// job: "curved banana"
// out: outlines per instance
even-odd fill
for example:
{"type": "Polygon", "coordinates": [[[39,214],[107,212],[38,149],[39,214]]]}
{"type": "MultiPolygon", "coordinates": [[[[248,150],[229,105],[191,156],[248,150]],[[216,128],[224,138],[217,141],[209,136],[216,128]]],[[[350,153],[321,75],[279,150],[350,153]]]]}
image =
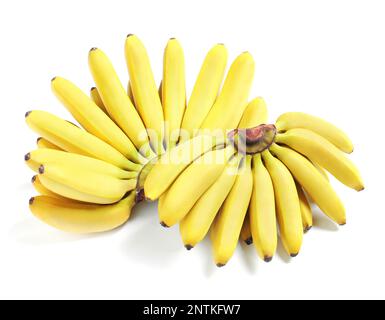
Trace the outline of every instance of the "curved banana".
{"type": "Polygon", "coordinates": [[[309,130],[300,128],[298,128],[289,130],[282,134],[278,134],[276,137],[276,142],[284,144],[304,155],[310,160],[317,163],[328,171],[340,181],[344,184],[358,191],[360,191],[364,189],[363,181],[357,168],[343,153],[327,140],[321,136],[309,130]]]}
{"type": "Polygon", "coordinates": [[[138,113],[127,94],[118,77],[109,59],[103,51],[96,48],[90,49],[88,60],[90,70],[99,93],[105,107],[107,109],[110,116],[123,131],[141,153],[147,157],[152,157],[151,149],[149,146],[149,142],[145,127],[138,113]]]}
{"type": "Polygon", "coordinates": [[[135,146],[131,141],[119,127],[81,90],[71,82],[61,77],[54,77],[51,82],[51,86],[52,90],[56,96],[74,117],[84,128],[86,130],[112,146],[133,162],[144,164],[146,161],[137,150],[135,146]]]}
{"type": "Polygon", "coordinates": [[[37,149],[26,154],[25,159],[27,163],[31,161],[34,163],[33,166],[39,168],[39,166],[49,163],[60,163],[71,167],[93,172],[108,175],[120,179],[135,179],[139,173],[136,171],[127,171],[107,162],[97,159],[77,154],[51,149],[37,149]]]}
{"type": "Polygon", "coordinates": [[[251,235],[250,219],[249,212],[247,212],[247,213],[244,220],[240,235],[241,240],[247,245],[251,245],[253,242],[252,233],[251,235]]]}
{"type": "Polygon", "coordinates": [[[197,201],[189,212],[180,223],[180,233],[185,247],[189,250],[192,248],[204,238],[208,232],[217,214],[231,189],[234,184],[237,174],[239,164],[242,158],[240,155],[235,155],[229,162],[226,168],[219,177],[197,201]]]}
{"type": "Polygon", "coordinates": [[[168,42],[164,52],[163,66],[162,95],[161,93],[165,124],[165,140],[167,147],[166,149],[174,147],[179,140],[179,136],[181,124],[186,105],[185,65],[183,49],[180,44],[175,38],[171,38],[168,42]]]}
{"type": "Polygon", "coordinates": [[[33,197],[29,202],[29,206],[32,213],[39,219],[51,226],[60,230],[67,232],[84,234],[87,233],[94,233],[108,231],[117,228],[126,222],[130,218],[131,210],[135,203],[135,192],[133,191],[117,203],[108,205],[101,205],[80,203],[66,199],[61,199],[45,195],[33,197]]]}
{"type": "Polygon", "coordinates": [[[53,192],[68,198],[81,201],[102,204],[107,204],[119,201],[129,191],[133,190],[136,186],[136,179],[123,180],[104,174],[85,170],[80,168],[69,166],[64,163],[47,163],[39,167],[39,179],[44,186],[53,192]]]}
{"type": "Polygon", "coordinates": [[[266,262],[270,262],[272,260],[277,248],[277,227],[274,192],[273,184],[269,173],[264,165],[262,161],[261,154],[257,154],[253,156],[253,190],[249,205],[250,225],[253,241],[259,257],[266,262]]]}
{"type": "Polygon", "coordinates": [[[209,135],[203,135],[179,144],[174,148],[163,154],[153,168],[152,168],[147,177],[144,184],[144,190],[146,198],[150,200],[156,200],[165,192],[183,170],[192,162],[203,154],[211,150],[215,145],[216,139],[209,135]]]}
{"type": "Polygon", "coordinates": [[[208,52],[204,60],[199,73],[190,97],[182,122],[181,128],[182,130],[181,141],[187,140],[194,136],[196,128],[200,128],[216,99],[222,83],[227,62],[228,53],[226,47],[222,44],[217,44],[208,52]]]}
{"type": "Polygon", "coordinates": [[[259,97],[258,97],[250,101],[245,110],[239,123],[238,128],[246,129],[255,127],[261,124],[265,124],[267,121],[268,116],[268,112],[266,104],[263,98],[259,97]]]}
{"type": "Polygon", "coordinates": [[[38,148],[44,149],[43,148],[48,149],[61,150],[61,151],[64,149],[62,149],[56,145],[52,143],[46,139],[42,137],[38,137],[36,143],[38,148]]]}
{"type": "Polygon", "coordinates": [[[220,129],[224,130],[233,129],[237,127],[244,111],[247,105],[247,101],[253,78],[255,65],[253,58],[250,53],[244,52],[236,58],[231,66],[221,91],[216,101],[210,110],[201,127],[203,129],[209,129],[213,130],[220,129]]]}
{"type": "Polygon", "coordinates": [[[308,201],[304,192],[301,186],[297,183],[296,184],[297,190],[300,204],[302,221],[303,227],[305,233],[309,231],[312,228],[313,224],[313,220],[311,208],[309,201],[308,201]]]}
{"type": "Polygon", "coordinates": [[[310,161],[295,151],[285,147],[278,146],[277,144],[273,144],[269,150],[280,159],[288,168],[298,182],[312,199],[324,213],[337,223],[341,225],[346,224],[346,218],[344,206],[338,196],[333,189],[331,185],[314,166],[310,161]]]}
{"type": "Polygon", "coordinates": [[[246,215],[252,192],[253,184],[251,165],[251,156],[247,156],[240,168],[234,184],[212,226],[211,237],[215,264],[219,267],[224,266],[231,258],[237,246],[244,220],[246,215]]]}
{"type": "Polygon", "coordinates": [[[131,34],[127,36],[125,44],[125,54],[127,66],[129,73],[131,85],[136,107],[148,131],[148,134],[155,150],[159,154],[163,153],[164,125],[163,109],[155,82],[150,63],[147,52],[141,41],[139,40],[137,36],[131,34]]]}
{"type": "Polygon", "coordinates": [[[99,93],[96,87],[92,87],[90,90],[90,97],[95,104],[107,115],[108,115],[108,112],[104,105],[99,93]]]}
{"type": "Polygon", "coordinates": [[[347,153],[352,153],[354,148],[351,141],[347,135],[341,130],[332,124],[318,117],[310,115],[305,113],[299,112],[289,112],[281,115],[277,120],[275,125],[278,131],[285,131],[296,128],[301,128],[310,130],[322,136],[333,144],[338,148],[343,151],[347,153]]]}
{"type": "Polygon", "coordinates": [[[301,247],[303,239],[303,230],[300,205],[298,195],[293,177],[290,172],[282,162],[271,155],[269,151],[265,151],[263,154],[263,159],[273,182],[276,205],[277,217],[280,231],[280,235],[284,248],[291,257],[297,256],[301,247]]]}
{"type": "Polygon", "coordinates": [[[123,169],[135,171],[140,170],[141,166],[130,161],[114,148],[102,140],[89,133],[54,115],[44,111],[36,110],[26,113],[26,122],[30,128],[49,141],[63,149],[63,150],[96,158],[113,164],[123,169]]]}
{"type": "Polygon", "coordinates": [[[204,154],[189,165],[179,176],[165,193],[160,197],[158,206],[159,212],[159,218],[162,225],[166,227],[172,226],[182,220],[191,209],[197,201],[205,192],[219,177],[225,168],[230,157],[235,153],[235,149],[231,146],[211,151],[204,154]]]}

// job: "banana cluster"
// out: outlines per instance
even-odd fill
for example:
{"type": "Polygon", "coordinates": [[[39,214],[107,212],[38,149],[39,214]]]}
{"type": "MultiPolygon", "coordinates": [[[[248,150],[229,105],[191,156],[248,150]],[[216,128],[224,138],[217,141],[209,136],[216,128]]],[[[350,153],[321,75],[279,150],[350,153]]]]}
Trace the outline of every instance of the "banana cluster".
{"type": "Polygon", "coordinates": [[[254,74],[254,61],[250,53],[244,52],[233,61],[225,77],[227,50],[223,44],[215,45],[206,55],[191,94],[186,103],[184,54],[179,42],[173,38],[169,40],[164,52],[163,77],[160,86],[156,85],[146,50],[137,36],[128,35],[125,45],[125,53],[130,80],[127,89],[121,83],[109,59],[100,49],[94,48],[89,51],[89,66],[95,85],[88,96],[70,81],[59,77],[52,78],[52,90],[81,127],[44,111],[34,110],[26,113],[26,123],[40,136],[37,141],[38,148],[25,155],[26,164],[37,173],[31,181],[39,195],[30,199],[30,208],[33,214],[48,224],[61,230],[80,233],[102,232],[118,227],[127,221],[134,205],[145,198],[158,201],[159,222],[166,228],[179,224],[182,241],[189,251],[209,234],[212,240],[213,254],[216,265],[223,266],[228,262],[236,249],[239,239],[254,245],[259,256],[266,262],[271,261],[276,251],[279,237],[288,254],[294,258],[300,251],[304,235],[312,226],[312,203],[316,204],[328,217],[340,225],[347,223],[344,206],[328,180],[328,172],[345,185],[358,191],[364,188],[359,172],[345,154],[353,152],[353,146],[346,134],[332,124],[314,116],[298,112],[291,112],[281,115],[274,124],[267,124],[268,111],[264,100],[259,97],[249,100],[249,96],[254,74]]]}

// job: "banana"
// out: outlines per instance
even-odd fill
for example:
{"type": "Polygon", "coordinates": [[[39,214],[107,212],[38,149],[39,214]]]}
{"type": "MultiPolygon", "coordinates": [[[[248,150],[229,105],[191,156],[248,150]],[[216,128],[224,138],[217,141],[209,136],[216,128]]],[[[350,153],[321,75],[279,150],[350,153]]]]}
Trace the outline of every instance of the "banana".
{"type": "Polygon", "coordinates": [[[206,236],[220,208],[234,184],[236,178],[239,165],[242,158],[240,155],[235,155],[229,162],[226,168],[219,177],[199,199],[194,205],[187,215],[183,219],[180,223],[180,233],[184,244],[187,249],[190,250],[206,236]]]}
{"type": "Polygon", "coordinates": [[[140,170],[141,166],[132,162],[126,158],[117,150],[102,140],[62,119],[47,112],[38,110],[34,110],[26,113],[26,122],[31,129],[52,143],[67,151],[84,155],[109,162],[123,169],[131,171],[136,171],[140,170]]]}
{"type": "Polygon", "coordinates": [[[92,48],[89,53],[88,61],[90,70],[101,98],[110,116],[123,131],[141,153],[147,157],[153,157],[145,127],[138,113],[127,94],[118,77],[109,59],[103,51],[96,48],[92,48]]]}
{"type": "Polygon", "coordinates": [[[255,127],[261,124],[265,124],[267,121],[268,115],[268,111],[264,99],[260,97],[258,97],[249,102],[249,103],[246,108],[239,123],[238,128],[244,129],[251,128],[255,127]]]}
{"type": "Polygon", "coordinates": [[[61,148],[47,140],[42,137],[38,137],[36,143],[39,149],[40,148],[53,149],[58,150],[62,150],[61,148]]]}
{"type": "Polygon", "coordinates": [[[165,193],[160,197],[158,206],[159,212],[159,216],[161,224],[166,227],[170,227],[182,220],[191,209],[197,201],[205,192],[219,177],[225,168],[229,158],[236,152],[232,145],[221,149],[217,149],[206,153],[189,165],[179,176],[165,193]]]}
{"type": "Polygon", "coordinates": [[[163,109],[155,82],[147,52],[141,41],[134,35],[128,35],[126,39],[125,48],[125,55],[130,78],[131,85],[136,107],[145,125],[148,130],[148,134],[155,150],[159,154],[163,153],[164,125],[163,109]]]}
{"type": "Polygon", "coordinates": [[[356,191],[360,191],[364,189],[363,181],[357,168],[340,150],[327,140],[318,134],[306,129],[297,128],[295,129],[291,129],[282,134],[276,135],[276,142],[279,143],[284,144],[302,154],[312,161],[315,162],[327,170],[341,182],[347,186],[356,190],[356,191]]]}
{"type": "Polygon", "coordinates": [[[338,196],[333,189],[331,185],[314,166],[310,161],[295,151],[285,147],[279,146],[277,144],[273,144],[270,149],[272,153],[278,157],[288,168],[292,174],[305,191],[324,213],[337,223],[341,225],[346,224],[346,218],[344,206],[338,196]]]}
{"type": "Polygon", "coordinates": [[[102,204],[107,204],[116,202],[123,198],[126,193],[134,189],[136,185],[136,179],[131,179],[125,180],[116,178],[108,175],[71,166],[67,164],[58,162],[49,162],[39,167],[39,179],[44,186],[53,192],[68,198],[81,201],[102,204]]]}
{"type": "Polygon", "coordinates": [[[202,65],[193,89],[183,118],[181,128],[182,130],[181,141],[187,140],[193,137],[197,128],[200,128],[216,99],[222,83],[227,62],[228,53],[226,47],[222,44],[217,44],[208,52],[202,65]]]}
{"type": "Polygon", "coordinates": [[[119,127],[84,93],[76,86],[72,82],[60,77],[54,77],[51,82],[51,86],[52,90],[56,96],[74,117],[86,130],[115,148],[130,160],[137,163],[144,164],[146,161],[137,150],[135,146],[131,141],[119,127]]]}
{"type": "Polygon", "coordinates": [[[247,105],[247,101],[253,78],[254,72],[254,61],[250,53],[244,52],[235,59],[228,73],[221,92],[210,110],[201,127],[203,129],[208,129],[213,130],[220,129],[224,130],[233,129],[237,127],[244,111],[247,105]]]}
{"type": "Polygon", "coordinates": [[[234,184],[214,222],[211,233],[211,237],[213,249],[214,260],[217,266],[220,267],[224,266],[229,261],[235,250],[237,245],[244,220],[246,215],[252,192],[253,184],[251,165],[251,156],[246,156],[246,157],[240,169],[234,184]]]}
{"type": "Polygon", "coordinates": [[[95,104],[107,115],[108,115],[108,112],[104,105],[99,93],[96,87],[92,87],[90,90],[90,97],[95,104]]]}
{"type": "Polygon", "coordinates": [[[183,170],[192,162],[203,154],[209,151],[214,147],[216,142],[215,138],[209,135],[201,135],[182,143],[163,154],[149,173],[144,184],[144,190],[146,198],[150,200],[157,200],[169,187],[183,170]]]}
{"type": "Polygon", "coordinates": [[[301,213],[303,228],[305,233],[307,232],[312,228],[313,224],[313,219],[312,214],[311,207],[301,186],[296,182],[296,184],[300,205],[301,213]]]}
{"type": "Polygon", "coordinates": [[[245,217],[241,231],[240,237],[243,242],[247,245],[251,245],[253,242],[252,233],[251,235],[250,218],[249,213],[248,211],[245,217]]]}
{"type": "MultiPolygon", "coordinates": [[[[33,151],[32,151],[25,155],[25,159],[27,163],[31,161],[34,168],[38,168],[42,165],[49,163],[59,163],[76,168],[87,171],[94,171],[92,172],[108,175],[120,179],[135,179],[139,173],[136,171],[126,171],[107,162],[97,159],[77,154],[51,149],[38,149],[33,151]]],[[[39,170],[34,170],[37,172],[39,170]]]]}
{"type": "Polygon", "coordinates": [[[183,50],[179,42],[175,38],[171,38],[168,42],[164,52],[163,67],[162,94],[161,93],[165,124],[165,135],[166,149],[174,147],[178,141],[181,124],[186,105],[185,63],[183,50]]]}
{"type": "Polygon", "coordinates": [[[253,156],[253,190],[249,205],[250,225],[253,241],[258,254],[265,262],[269,262],[272,260],[277,248],[277,227],[274,192],[273,184],[269,173],[263,163],[261,158],[261,154],[257,154],[253,156]]]}
{"type": "Polygon", "coordinates": [[[102,232],[114,229],[125,223],[130,218],[131,210],[135,203],[135,192],[133,191],[117,203],[108,205],[101,205],[80,203],[66,199],[61,199],[45,195],[34,197],[30,199],[29,204],[30,210],[36,217],[49,225],[62,231],[81,234],[102,232]]]}
{"type": "Polygon", "coordinates": [[[310,115],[305,113],[299,112],[290,112],[282,114],[276,121],[276,126],[278,131],[285,131],[296,128],[301,128],[310,130],[322,136],[338,148],[344,152],[349,153],[353,152],[353,144],[347,135],[341,130],[332,124],[318,117],[310,115]]]}
{"type": "Polygon", "coordinates": [[[303,239],[303,230],[300,205],[295,183],[291,173],[281,161],[271,155],[269,151],[265,151],[262,155],[267,169],[271,177],[273,184],[275,197],[277,217],[279,223],[280,235],[284,248],[291,257],[296,257],[300,250],[303,239]]]}

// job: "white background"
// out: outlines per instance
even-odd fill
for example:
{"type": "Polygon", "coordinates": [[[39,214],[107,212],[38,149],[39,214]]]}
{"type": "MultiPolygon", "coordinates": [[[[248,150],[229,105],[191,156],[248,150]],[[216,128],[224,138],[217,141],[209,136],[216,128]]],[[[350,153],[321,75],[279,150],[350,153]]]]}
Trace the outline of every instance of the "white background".
{"type": "Polygon", "coordinates": [[[260,299],[277,298],[385,298],[384,213],[384,150],[385,66],[385,9],[383,1],[224,1],[95,1],[14,1],[0,3],[0,71],[1,137],[0,274],[0,298],[219,298],[260,299]],[[328,119],[347,131],[356,145],[352,158],[360,168],[366,184],[366,190],[358,193],[334,183],[346,205],[348,224],[340,229],[321,215],[317,215],[314,229],[306,235],[301,255],[289,261],[281,248],[272,263],[266,264],[258,260],[253,247],[240,246],[230,263],[223,269],[214,267],[208,240],[188,253],[183,247],[176,227],[167,230],[159,227],[155,204],[140,204],[135,210],[132,220],[119,230],[96,236],[73,236],[56,231],[36,220],[28,211],[28,200],[34,193],[29,181],[33,173],[23,165],[23,155],[35,147],[36,136],[24,124],[24,113],[31,109],[44,109],[69,119],[68,114],[50,92],[50,79],[56,75],[69,78],[86,91],[93,85],[87,64],[88,50],[94,46],[100,47],[110,56],[124,83],[128,80],[123,51],[126,33],[136,33],[147,46],[157,81],[161,78],[163,49],[169,37],[177,37],[184,47],[187,67],[187,83],[189,92],[208,48],[219,41],[225,43],[232,59],[242,51],[249,50],[256,59],[256,74],[252,95],[262,95],[269,105],[271,122],[284,111],[305,111],[328,119]]]}

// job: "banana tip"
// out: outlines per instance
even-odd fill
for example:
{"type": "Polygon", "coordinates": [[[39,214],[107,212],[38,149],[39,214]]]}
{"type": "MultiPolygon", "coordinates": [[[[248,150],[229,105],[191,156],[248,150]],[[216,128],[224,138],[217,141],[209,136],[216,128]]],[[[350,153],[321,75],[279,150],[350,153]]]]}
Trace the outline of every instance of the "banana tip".
{"type": "Polygon", "coordinates": [[[298,253],[292,253],[291,252],[290,257],[294,258],[298,256],[298,253]]]}
{"type": "Polygon", "coordinates": [[[248,238],[244,241],[246,245],[251,245],[253,242],[252,238],[250,237],[248,238]]]}
{"type": "Polygon", "coordinates": [[[165,222],[161,221],[160,223],[162,227],[169,228],[169,227],[165,222]]]}
{"type": "Polygon", "coordinates": [[[97,50],[99,48],[95,47],[92,47],[89,52],[92,52],[97,50]]]}
{"type": "Polygon", "coordinates": [[[135,34],[130,34],[132,33],[128,34],[127,34],[126,38],[128,38],[134,35],[135,34]]]}
{"type": "Polygon", "coordinates": [[[31,197],[29,200],[29,205],[32,205],[34,201],[34,197],[31,197]]]}
{"type": "Polygon", "coordinates": [[[265,262],[268,263],[272,261],[273,257],[269,256],[265,256],[264,259],[265,262]]]}
{"type": "Polygon", "coordinates": [[[44,165],[40,165],[38,170],[40,174],[43,174],[45,170],[44,167],[44,165]]]}
{"type": "Polygon", "coordinates": [[[304,229],[304,233],[306,233],[312,229],[312,226],[306,226],[304,229]]]}
{"type": "Polygon", "coordinates": [[[191,245],[185,245],[185,247],[189,252],[192,248],[193,250],[193,246],[191,245]]]}
{"type": "Polygon", "coordinates": [[[34,183],[36,180],[37,176],[35,175],[31,178],[31,182],[34,183]]]}
{"type": "Polygon", "coordinates": [[[218,263],[215,265],[219,268],[223,267],[226,265],[222,263],[218,263]]]}
{"type": "Polygon", "coordinates": [[[26,161],[30,160],[31,156],[30,157],[30,153],[28,153],[24,155],[24,160],[26,161]]]}
{"type": "Polygon", "coordinates": [[[51,82],[55,81],[57,77],[56,76],[52,78],[51,81],[51,82]]]}
{"type": "Polygon", "coordinates": [[[338,226],[345,226],[346,225],[346,221],[343,222],[338,224],[340,225],[338,226]]]}
{"type": "Polygon", "coordinates": [[[32,111],[29,111],[25,113],[25,118],[27,118],[30,114],[32,111]]]}

